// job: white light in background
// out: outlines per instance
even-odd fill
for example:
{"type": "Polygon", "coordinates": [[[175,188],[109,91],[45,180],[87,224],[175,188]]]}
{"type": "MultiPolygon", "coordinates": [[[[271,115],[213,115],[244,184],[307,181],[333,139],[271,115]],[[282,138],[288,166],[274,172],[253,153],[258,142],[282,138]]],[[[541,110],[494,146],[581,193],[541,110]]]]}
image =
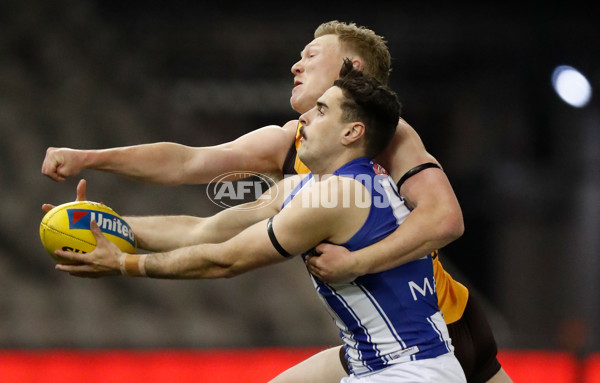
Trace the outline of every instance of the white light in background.
{"type": "Polygon", "coordinates": [[[555,90],[562,100],[572,106],[579,108],[584,107],[589,101],[591,97],[591,86],[586,77],[574,68],[570,66],[563,65],[557,67],[552,74],[552,83],[555,90]]]}

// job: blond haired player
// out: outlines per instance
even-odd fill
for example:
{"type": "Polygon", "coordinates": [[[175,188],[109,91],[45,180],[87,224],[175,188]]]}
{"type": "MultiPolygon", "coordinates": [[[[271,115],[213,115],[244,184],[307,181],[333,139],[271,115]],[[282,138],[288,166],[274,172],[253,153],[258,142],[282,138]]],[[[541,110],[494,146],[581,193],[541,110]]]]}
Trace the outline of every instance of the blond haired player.
{"type": "MultiPolygon", "coordinates": [[[[173,143],[159,143],[100,150],[78,150],[66,148],[48,148],[42,168],[42,173],[58,181],[76,175],[83,169],[96,169],[118,174],[141,181],[164,184],[206,183],[215,177],[229,171],[244,170],[283,175],[285,171],[294,168],[299,172],[307,172],[295,155],[298,145],[298,120],[293,120],[281,126],[267,126],[249,133],[229,143],[211,147],[191,147],[173,143]]],[[[463,225],[461,209],[447,178],[438,167],[438,162],[425,149],[418,135],[404,120],[400,119],[396,133],[387,150],[376,160],[385,167],[396,182],[408,174],[401,186],[401,193],[413,210],[404,223],[391,235],[384,240],[361,250],[366,255],[354,269],[345,265],[346,275],[358,275],[393,267],[432,252],[444,246],[462,235],[463,225]]],[[[293,108],[300,113],[306,112],[337,77],[344,58],[349,57],[356,68],[365,71],[387,84],[391,61],[384,39],[369,29],[350,24],[333,21],[319,26],[315,32],[315,39],[305,47],[298,62],[293,65],[294,87],[290,101],[293,108]]],[[[465,287],[454,280],[443,268],[437,257],[434,264],[439,303],[452,336],[456,354],[470,382],[495,382],[510,381],[496,359],[496,345],[485,316],[465,287]]],[[[321,353],[281,375],[276,382],[326,381],[322,377],[343,374],[340,361],[336,361],[339,347],[321,353]]],[[[308,261],[314,272],[324,278],[335,277],[328,274],[327,261],[342,265],[334,248],[324,247],[319,249],[331,251],[308,261]]],[[[347,257],[350,262],[357,257],[347,257]]]]}

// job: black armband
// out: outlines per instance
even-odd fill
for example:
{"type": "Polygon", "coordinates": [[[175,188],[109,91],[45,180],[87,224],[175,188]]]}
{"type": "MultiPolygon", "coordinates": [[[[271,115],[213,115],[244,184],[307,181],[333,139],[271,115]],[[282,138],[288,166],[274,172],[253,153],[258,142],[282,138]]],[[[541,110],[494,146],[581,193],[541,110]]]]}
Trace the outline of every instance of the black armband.
{"type": "Polygon", "coordinates": [[[418,165],[414,167],[405,173],[398,182],[397,186],[399,192],[403,183],[409,178],[428,168],[437,168],[441,169],[441,168],[438,164],[429,162],[430,163],[426,163],[418,165]]]}
{"type": "Polygon", "coordinates": [[[292,255],[285,250],[280,244],[276,238],[273,229],[272,225],[273,217],[270,217],[267,223],[267,227],[268,235],[274,247],[283,257],[288,258],[292,257],[292,255]]]}

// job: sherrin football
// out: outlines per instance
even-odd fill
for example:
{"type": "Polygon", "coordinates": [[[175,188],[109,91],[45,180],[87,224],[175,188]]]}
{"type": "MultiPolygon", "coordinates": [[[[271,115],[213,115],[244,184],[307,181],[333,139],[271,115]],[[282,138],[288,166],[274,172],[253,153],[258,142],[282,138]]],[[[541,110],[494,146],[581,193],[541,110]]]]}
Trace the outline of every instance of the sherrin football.
{"type": "Polygon", "coordinates": [[[96,240],[90,229],[90,221],[95,220],[105,237],[115,244],[123,251],[129,253],[136,253],[136,240],[132,229],[113,209],[101,203],[89,201],[76,201],[57,206],[46,213],[40,224],[40,238],[44,247],[57,262],[66,263],[70,262],[53,253],[58,249],[81,253],[85,253],[93,251],[96,245],[96,240]]]}

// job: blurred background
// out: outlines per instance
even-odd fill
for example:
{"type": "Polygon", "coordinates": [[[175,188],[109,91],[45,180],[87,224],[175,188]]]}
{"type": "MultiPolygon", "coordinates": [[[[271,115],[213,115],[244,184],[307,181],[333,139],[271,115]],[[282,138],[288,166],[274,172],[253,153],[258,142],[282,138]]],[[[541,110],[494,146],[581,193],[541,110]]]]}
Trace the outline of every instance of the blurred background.
{"type": "MultiPolygon", "coordinates": [[[[338,344],[337,329],[321,307],[300,259],[228,280],[210,281],[165,281],[117,278],[94,280],[74,278],[54,270],[54,262],[39,242],[38,230],[44,202],[57,204],[73,200],[78,178],[58,183],[42,176],[40,170],[47,146],[94,149],[166,141],[201,147],[223,143],[264,125],[281,124],[297,117],[288,104],[293,80],[290,69],[320,23],[335,19],[367,26],[386,38],[393,58],[391,84],[403,101],[403,116],[419,133],[429,151],[443,164],[465,213],[465,236],[441,250],[443,263],[452,275],[481,298],[501,348],[567,350],[582,355],[600,349],[600,283],[600,118],[598,97],[594,92],[600,85],[600,21],[595,13],[576,7],[513,8],[484,5],[465,7],[449,2],[416,4],[394,1],[347,2],[336,6],[310,2],[257,6],[185,1],[3,0],[0,4],[0,278],[0,348],[142,349],[171,347],[196,349],[271,346],[317,346],[338,344]],[[577,69],[591,84],[591,99],[585,102],[586,83],[572,76],[559,84],[583,93],[567,93],[564,101],[553,86],[553,72],[563,64],[577,69]]],[[[207,199],[204,185],[169,187],[136,183],[118,176],[85,170],[80,176],[88,180],[88,199],[104,202],[123,215],[170,214],[211,215],[219,210],[207,199]]]]}

